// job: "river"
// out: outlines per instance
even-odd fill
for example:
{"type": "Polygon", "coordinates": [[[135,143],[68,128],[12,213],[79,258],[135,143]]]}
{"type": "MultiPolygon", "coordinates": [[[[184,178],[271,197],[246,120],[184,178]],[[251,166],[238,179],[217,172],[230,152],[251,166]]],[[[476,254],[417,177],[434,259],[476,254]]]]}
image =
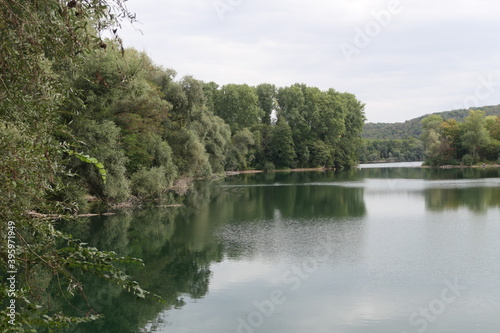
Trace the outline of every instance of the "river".
{"type": "Polygon", "coordinates": [[[69,330],[73,332],[163,332],[249,333],[266,332],[362,333],[463,332],[498,333],[500,327],[500,169],[423,169],[416,164],[370,165],[347,171],[276,173],[232,176],[218,182],[198,182],[181,207],[152,208],[126,214],[85,220],[78,224],[65,226],[66,230],[100,248],[143,258],[146,267],[132,267],[129,274],[145,288],[162,296],[166,303],[138,300],[106,282],[89,281],[88,297],[94,310],[105,314],[105,319],[69,330]]]}

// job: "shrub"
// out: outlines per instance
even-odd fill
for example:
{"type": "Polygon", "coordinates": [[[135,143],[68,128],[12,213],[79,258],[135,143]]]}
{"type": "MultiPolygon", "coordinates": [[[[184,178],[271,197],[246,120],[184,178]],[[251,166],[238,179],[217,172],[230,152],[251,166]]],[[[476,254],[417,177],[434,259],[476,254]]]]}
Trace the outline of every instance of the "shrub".
{"type": "Polygon", "coordinates": [[[462,160],[462,164],[468,166],[472,166],[474,163],[474,157],[472,155],[468,154],[467,154],[463,156],[462,160]]]}
{"type": "Polygon", "coordinates": [[[275,166],[273,162],[271,162],[267,161],[264,165],[263,167],[263,171],[268,172],[275,170],[276,167],[275,166]]]}
{"type": "Polygon", "coordinates": [[[149,169],[142,169],[134,173],[131,178],[131,186],[132,194],[136,196],[142,200],[150,199],[159,198],[163,192],[168,186],[168,182],[166,178],[166,170],[162,167],[153,167],[149,169]]]}

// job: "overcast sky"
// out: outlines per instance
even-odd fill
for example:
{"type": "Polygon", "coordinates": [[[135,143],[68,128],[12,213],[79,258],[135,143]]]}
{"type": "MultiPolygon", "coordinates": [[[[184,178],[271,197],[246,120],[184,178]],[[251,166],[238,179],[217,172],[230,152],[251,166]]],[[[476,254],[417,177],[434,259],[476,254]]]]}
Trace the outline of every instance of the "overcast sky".
{"type": "Polygon", "coordinates": [[[130,0],[126,3],[130,11],[135,12],[140,23],[134,24],[143,34],[125,25],[121,33],[125,45],[147,52],[156,64],[178,71],[178,79],[187,74],[204,81],[214,81],[221,85],[231,83],[255,85],[262,83],[272,83],[282,87],[301,82],[325,90],[330,88],[355,94],[366,105],[365,112],[369,122],[399,122],[429,113],[460,108],[500,104],[500,0],[226,0],[130,0]]]}

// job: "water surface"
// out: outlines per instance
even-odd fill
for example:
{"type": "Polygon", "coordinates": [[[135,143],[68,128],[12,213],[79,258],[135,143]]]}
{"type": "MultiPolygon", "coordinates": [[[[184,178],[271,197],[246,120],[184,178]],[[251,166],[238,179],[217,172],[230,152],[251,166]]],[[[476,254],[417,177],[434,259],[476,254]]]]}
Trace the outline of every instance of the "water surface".
{"type": "Polygon", "coordinates": [[[114,289],[101,308],[109,318],[95,326],[80,326],[80,331],[121,332],[129,331],[186,332],[343,332],[396,333],[409,332],[498,333],[500,325],[500,171],[496,169],[462,169],[440,170],[416,168],[412,164],[402,168],[372,167],[340,172],[277,173],[233,176],[219,182],[197,184],[197,190],[184,203],[184,207],[147,210],[134,214],[92,221],[90,233],[101,248],[120,244],[122,253],[145,258],[146,268],[133,270],[134,277],[146,288],[163,296],[168,304],[138,301],[114,289]]]}

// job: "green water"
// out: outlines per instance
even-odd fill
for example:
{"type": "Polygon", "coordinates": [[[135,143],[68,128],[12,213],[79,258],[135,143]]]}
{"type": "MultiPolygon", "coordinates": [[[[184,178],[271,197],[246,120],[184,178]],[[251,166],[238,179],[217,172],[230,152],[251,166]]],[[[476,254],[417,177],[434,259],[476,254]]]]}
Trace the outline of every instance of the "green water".
{"type": "Polygon", "coordinates": [[[122,254],[144,258],[146,267],[129,267],[128,271],[144,288],[163,296],[165,303],[139,300],[104,281],[88,280],[87,298],[91,307],[105,315],[105,319],[69,330],[73,332],[245,332],[326,332],[409,333],[413,332],[498,333],[500,329],[500,169],[468,169],[436,170],[407,167],[380,168],[373,167],[340,172],[275,173],[229,177],[224,181],[210,183],[200,182],[179,208],[166,207],[92,220],[64,227],[72,233],[103,249],[115,250],[122,254]]]}

